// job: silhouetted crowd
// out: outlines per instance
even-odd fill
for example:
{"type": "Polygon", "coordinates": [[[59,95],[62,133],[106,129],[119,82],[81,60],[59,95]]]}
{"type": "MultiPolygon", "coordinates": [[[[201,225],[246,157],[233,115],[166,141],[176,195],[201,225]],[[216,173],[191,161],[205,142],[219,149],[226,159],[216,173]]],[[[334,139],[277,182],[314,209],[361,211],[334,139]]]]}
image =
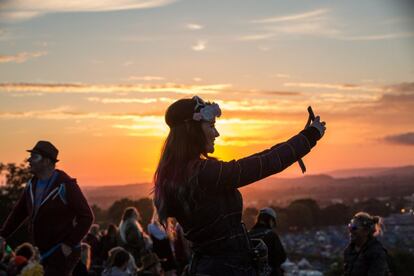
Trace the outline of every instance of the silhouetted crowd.
{"type": "MultiPolygon", "coordinates": [[[[173,218],[169,219],[166,226],[160,223],[156,212],[154,212],[152,220],[145,231],[142,226],[140,214],[135,207],[129,207],[125,209],[118,226],[110,223],[104,230],[97,224],[93,224],[81,243],[81,257],[72,274],[76,276],[92,275],[115,276],[146,275],[185,275],[192,257],[191,243],[185,239],[182,227],[173,218]]],[[[371,270],[379,275],[392,275],[387,267],[387,254],[380,243],[371,235],[378,224],[377,218],[364,213],[357,213],[348,226],[350,237],[350,242],[344,253],[345,269],[345,275],[364,275],[365,271],[371,270]],[[388,270],[388,274],[383,273],[388,270]]],[[[276,225],[276,212],[271,208],[262,208],[258,214],[256,223],[249,232],[250,239],[263,241],[267,253],[263,257],[267,268],[258,275],[285,275],[281,266],[286,259],[286,254],[283,246],[275,231],[276,225]]],[[[20,245],[13,250],[1,238],[0,243],[0,276],[7,275],[37,276],[44,275],[44,270],[38,248],[27,242],[20,245]]]]}
{"type": "MultiPolygon", "coordinates": [[[[190,259],[191,255],[189,242],[184,237],[183,231],[179,224],[171,218],[166,225],[161,225],[155,215],[145,231],[141,224],[139,211],[134,207],[125,208],[119,227],[111,223],[106,229],[101,229],[98,224],[93,224],[81,244],[81,258],[73,271],[73,275],[102,275],[106,276],[149,275],[180,275],[190,259]]],[[[0,248],[0,276],[7,275],[21,275],[30,276],[45,275],[38,249],[29,243],[25,243],[12,250],[2,238],[0,248]]]]}

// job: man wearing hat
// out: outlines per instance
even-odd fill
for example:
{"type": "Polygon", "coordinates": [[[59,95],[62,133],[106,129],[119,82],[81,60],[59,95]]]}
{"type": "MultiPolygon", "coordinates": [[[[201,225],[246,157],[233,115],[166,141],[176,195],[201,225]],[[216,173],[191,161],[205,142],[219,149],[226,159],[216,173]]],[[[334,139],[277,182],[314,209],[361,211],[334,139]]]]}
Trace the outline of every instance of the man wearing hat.
{"type": "Polygon", "coordinates": [[[283,271],[280,266],[285,262],[286,258],[286,254],[283,245],[282,245],[279,237],[275,231],[276,223],[276,213],[271,207],[267,207],[260,210],[257,219],[256,223],[250,231],[249,234],[250,238],[258,238],[263,240],[266,245],[268,249],[268,263],[272,270],[270,275],[274,276],[278,276],[283,275],[283,271]]]}
{"type": "Polygon", "coordinates": [[[7,238],[26,220],[28,220],[28,228],[33,244],[39,248],[41,255],[41,261],[45,270],[45,275],[70,275],[80,257],[80,242],[87,233],[93,221],[93,214],[76,181],[64,172],[55,168],[58,158],[58,149],[51,143],[47,141],[39,141],[30,151],[28,160],[30,171],[34,175],[25,188],[20,198],[0,230],[0,235],[7,238]]]}

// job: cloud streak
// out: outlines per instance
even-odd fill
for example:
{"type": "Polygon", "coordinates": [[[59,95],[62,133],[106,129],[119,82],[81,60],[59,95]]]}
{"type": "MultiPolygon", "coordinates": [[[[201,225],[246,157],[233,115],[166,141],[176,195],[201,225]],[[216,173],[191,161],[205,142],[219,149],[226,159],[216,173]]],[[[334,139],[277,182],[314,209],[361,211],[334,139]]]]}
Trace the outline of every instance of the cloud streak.
{"type": "Polygon", "coordinates": [[[74,111],[72,107],[68,106],[62,106],[57,108],[48,110],[37,110],[21,112],[0,112],[0,119],[34,119],[57,120],[66,120],[89,119],[112,120],[126,120],[150,122],[158,121],[164,119],[163,116],[148,115],[144,115],[133,113],[106,113],[92,112],[74,111]]]}
{"type": "Polygon", "coordinates": [[[284,16],[273,17],[261,19],[259,19],[251,21],[253,23],[270,23],[287,22],[309,20],[316,20],[320,19],[321,15],[328,13],[329,9],[317,9],[319,10],[315,10],[307,12],[297,14],[293,14],[284,16]]]}
{"type": "Polygon", "coordinates": [[[171,98],[167,98],[163,97],[159,98],[142,98],[144,99],[136,98],[106,98],[90,97],[86,99],[91,102],[97,102],[105,104],[136,104],[136,103],[140,104],[161,103],[171,103],[175,101],[175,99],[171,98]]]}
{"type": "Polygon", "coordinates": [[[370,41],[387,40],[394,39],[405,38],[414,37],[414,33],[410,33],[406,32],[407,33],[398,33],[382,34],[376,35],[356,36],[342,37],[338,38],[341,40],[352,41],[370,41]]]}
{"type": "Polygon", "coordinates": [[[196,92],[200,94],[216,94],[232,86],[229,84],[194,85],[187,85],[171,83],[157,85],[139,84],[115,84],[111,85],[101,84],[68,84],[28,83],[0,83],[0,92],[15,92],[22,93],[31,92],[29,93],[37,92],[42,93],[63,94],[67,93],[76,94],[99,93],[121,93],[119,92],[128,93],[128,92],[135,93],[163,93],[168,92],[172,93],[193,95],[196,92]]]}
{"type": "Polygon", "coordinates": [[[336,28],[335,20],[330,17],[330,9],[324,8],[299,13],[258,19],[256,19],[249,22],[256,25],[262,26],[261,33],[243,36],[238,39],[244,41],[253,41],[270,40],[281,35],[301,35],[320,36],[343,41],[376,41],[409,38],[414,37],[414,32],[400,32],[376,34],[357,35],[347,34],[342,30],[336,28]]]}
{"type": "Polygon", "coordinates": [[[143,9],[161,7],[175,2],[178,0],[106,0],[100,1],[96,0],[82,1],[48,0],[32,1],[23,1],[7,0],[1,2],[0,7],[1,10],[0,17],[1,18],[11,21],[18,21],[27,20],[47,13],[70,12],[101,12],[136,9],[143,9]]]}
{"type": "Polygon", "coordinates": [[[278,78],[282,78],[287,79],[285,78],[290,78],[292,77],[288,74],[277,73],[279,74],[275,74],[274,77],[278,78]]]}
{"type": "Polygon", "coordinates": [[[250,21],[253,25],[259,25],[262,29],[260,34],[241,36],[238,40],[245,41],[251,41],[270,40],[281,35],[308,35],[313,36],[334,37],[341,33],[338,29],[336,29],[328,16],[330,10],[326,8],[318,9],[299,13],[280,16],[263,18],[250,21]]]}
{"type": "Polygon", "coordinates": [[[127,79],[131,81],[137,81],[135,80],[142,81],[161,81],[166,79],[164,77],[156,76],[131,76],[127,79]]]}
{"type": "MultiPolygon", "coordinates": [[[[39,110],[20,112],[0,112],[0,120],[44,120],[73,122],[80,121],[96,121],[107,121],[106,123],[97,125],[99,129],[106,128],[124,130],[118,134],[129,136],[150,137],[156,137],[160,138],[165,137],[168,132],[168,127],[165,122],[163,115],[146,115],[131,113],[112,113],[90,112],[74,111],[70,106],[62,106],[57,108],[48,110],[39,110]]],[[[219,138],[217,144],[223,145],[244,146],[251,144],[261,144],[271,142],[268,136],[262,136],[269,128],[275,130],[299,123],[293,120],[256,119],[248,118],[243,119],[235,117],[233,118],[221,118],[217,123],[219,130],[226,134],[226,138],[219,138]]],[[[89,132],[89,128],[79,128],[78,125],[66,127],[70,132],[75,129],[79,132],[89,132]]]]}
{"type": "Polygon", "coordinates": [[[409,132],[405,133],[387,136],[383,139],[386,141],[390,143],[403,145],[414,146],[414,132],[409,132]]]}
{"type": "Polygon", "coordinates": [[[205,50],[207,45],[207,41],[200,40],[196,42],[196,45],[195,43],[192,47],[191,46],[192,50],[197,51],[201,51],[205,50]]]}
{"type": "Polygon", "coordinates": [[[255,41],[266,40],[274,37],[276,35],[272,33],[264,33],[266,34],[262,34],[248,35],[239,37],[238,40],[243,41],[255,41]]]}
{"type": "Polygon", "coordinates": [[[323,83],[318,83],[298,82],[288,82],[283,84],[285,85],[283,86],[290,87],[312,88],[321,89],[332,89],[336,90],[353,91],[379,92],[386,92],[387,88],[380,87],[376,87],[364,86],[356,84],[345,84],[323,83]]]}
{"type": "Polygon", "coordinates": [[[0,63],[12,63],[10,62],[19,63],[23,63],[30,59],[32,59],[47,55],[47,52],[43,52],[22,52],[15,55],[0,55],[0,63]]]}
{"type": "Polygon", "coordinates": [[[186,25],[187,29],[194,30],[199,30],[204,28],[205,27],[199,24],[194,23],[190,23],[186,25]]]}

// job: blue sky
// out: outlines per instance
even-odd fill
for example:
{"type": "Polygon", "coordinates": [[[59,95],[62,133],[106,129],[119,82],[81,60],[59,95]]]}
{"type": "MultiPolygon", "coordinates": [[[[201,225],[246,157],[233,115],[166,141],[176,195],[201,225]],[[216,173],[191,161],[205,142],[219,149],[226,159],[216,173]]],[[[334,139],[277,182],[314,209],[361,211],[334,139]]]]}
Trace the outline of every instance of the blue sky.
{"type": "Polygon", "coordinates": [[[2,54],[12,56],[27,52],[27,61],[25,65],[9,63],[1,68],[1,81],[66,82],[123,82],[132,76],[152,75],[169,80],[190,81],[194,78],[204,78],[213,82],[230,81],[240,85],[274,88],[276,83],[265,78],[268,74],[293,76],[311,81],[356,82],[373,79],[385,82],[404,81],[413,77],[414,43],[413,18],[407,10],[413,6],[399,1],[204,1],[195,0],[191,1],[107,1],[114,11],[96,12],[99,8],[105,9],[102,1],[81,1],[73,7],[59,7],[58,3],[68,1],[44,1],[43,9],[37,8],[39,1],[5,1],[1,31],[1,44],[2,54]],[[152,8],[117,10],[122,8],[121,2],[128,3],[153,2],[160,5],[152,8]],[[31,12],[38,10],[38,16],[24,20],[7,19],[13,13],[31,12]]]}

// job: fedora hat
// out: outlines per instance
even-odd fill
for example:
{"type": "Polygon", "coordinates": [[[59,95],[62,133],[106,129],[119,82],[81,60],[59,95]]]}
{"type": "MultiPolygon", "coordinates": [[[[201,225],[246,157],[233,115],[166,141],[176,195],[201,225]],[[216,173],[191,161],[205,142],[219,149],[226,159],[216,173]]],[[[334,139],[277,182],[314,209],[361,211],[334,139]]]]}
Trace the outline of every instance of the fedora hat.
{"type": "Polygon", "coordinates": [[[35,146],[30,150],[26,150],[29,152],[37,153],[44,157],[48,158],[54,162],[58,162],[59,161],[57,158],[59,150],[50,142],[48,141],[38,141],[35,146]]]}

